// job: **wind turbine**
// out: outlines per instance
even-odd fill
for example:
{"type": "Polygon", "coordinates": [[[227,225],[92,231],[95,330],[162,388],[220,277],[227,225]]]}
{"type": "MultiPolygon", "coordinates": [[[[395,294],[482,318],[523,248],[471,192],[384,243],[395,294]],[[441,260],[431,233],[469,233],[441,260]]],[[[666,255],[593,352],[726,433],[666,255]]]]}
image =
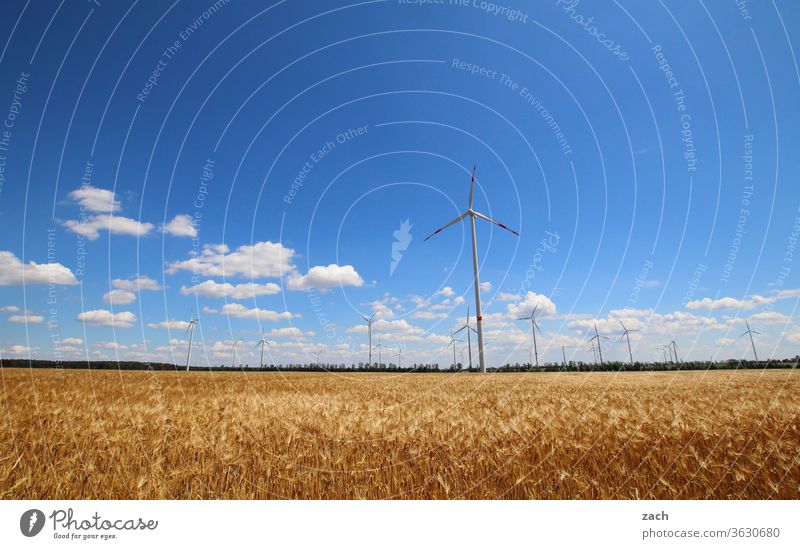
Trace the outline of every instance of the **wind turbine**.
{"type": "Polygon", "coordinates": [[[398,363],[398,369],[402,368],[402,362],[401,364],[402,356],[402,350],[400,346],[397,347],[398,363]]]}
{"type": "Polygon", "coordinates": [[[674,352],[675,362],[678,363],[680,362],[678,356],[678,348],[676,343],[674,339],[669,343],[669,344],[674,352]]]}
{"type": "MultiPolygon", "coordinates": [[[[469,311],[469,306],[467,309],[467,316],[466,323],[453,333],[456,334],[465,329],[467,330],[468,347],[469,355],[469,366],[471,370],[473,366],[472,362],[471,345],[471,335],[470,331],[478,333],[479,337],[479,343],[483,344],[480,335],[481,337],[481,332],[476,331],[475,329],[471,327],[469,322],[470,318],[469,311]]],[[[482,372],[486,372],[485,371],[482,366],[482,372]]]]}
{"type": "Polygon", "coordinates": [[[372,316],[368,318],[365,316],[361,316],[368,324],[369,351],[369,366],[373,365],[372,364],[372,344],[371,340],[372,326],[376,312],[373,312],[372,316]]]}
{"type": "Polygon", "coordinates": [[[469,215],[470,220],[472,251],[474,282],[474,287],[476,306],[479,363],[481,372],[485,373],[486,370],[485,365],[484,348],[482,326],[482,318],[480,296],[480,287],[477,248],[475,221],[477,217],[494,224],[518,236],[520,234],[487,216],[473,210],[473,199],[476,167],[473,167],[472,180],[471,179],[467,211],[425,238],[426,241],[443,230],[459,222],[469,215]]]}
{"type": "Polygon", "coordinates": [[[625,337],[627,341],[627,344],[629,352],[630,364],[632,365],[634,364],[632,356],[631,346],[630,344],[629,333],[633,332],[637,332],[640,330],[633,330],[627,329],[621,321],[618,321],[623,329],[623,333],[619,338],[625,337]]]}
{"type": "MultiPolygon", "coordinates": [[[[534,348],[534,345],[530,345],[528,349],[529,355],[529,364],[533,365],[533,358],[531,353],[531,349],[534,348]]],[[[538,365],[538,360],[537,361],[537,367],[538,365]]],[[[538,359],[538,357],[536,358],[538,359]]]]}
{"type": "Polygon", "coordinates": [[[591,346],[591,350],[593,354],[594,363],[596,364],[597,362],[597,350],[594,344],[594,342],[593,340],[589,340],[591,346]]]}
{"type": "Polygon", "coordinates": [[[234,341],[232,347],[232,367],[236,368],[235,367],[236,363],[236,348],[238,343],[243,341],[239,339],[234,341]]]}
{"type": "Polygon", "coordinates": [[[451,339],[448,345],[448,349],[452,344],[453,350],[453,367],[456,368],[457,364],[458,364],[456,360],[456,342],[458,341],[454,336],[452,329],[450,331],[451,335],[451,339]]]}
{"type": "Polygon", "coordinates": [[[321,366],[320,361],[320,356],[322,352],[322,350],[320,350],[315,353],[317,358],[316,363],[317,367],[319,367],[321,366]]]}
{"type": "Polygon", "coordinates": [[[195,326],[199,321],[199,319],[190,319],[189,324],[185,333],[190,333],[189,341],[189,345],[187,355],[186,371],[189,371],[191,352],[192,348],[193,336],[195,326]]]}
{"type": "Polygon", "coordinates": [[[597,328],[596,323],[594,323],[595,335],[591,338],[590,338],[589,342],[597,341],[597,350],[599,355],[600,363],[603,366],[603,361],[601,345],[601,339],[611,339],[607,337],[599,335],[597,328]]]}
{"type": "Polygon", "coordinates": [[[566,366],[567,364],[565,352],[565,348],[568,346],[561,346],[562,352],[563,365],[566,366]]]}
{"type": "Polygon", "coordinates": [[[747,330],[740,335],[740,337],[744,336],[745,334],[749,334],[750,339],[755,361],[759,361],[758,360],[753,338],[753,334],[762,335],[762,334],[758,332],[751,329],[747,320],[745,320],[747,330]]]}
{"type": "Polygon", "coordinates": [[[266,345],[273,344],[273,342],[271,342],[266,339],[262,336],[261,338],[255,346],[256,347],[261,346],[260,361],[260,367],[263,368],[263,362],[264,348],[266,345]]]}
{"type": "Polygon", "coordinates": [[[379,334],[379,342],[376,346],[379,352],[379,357],[378,368],[381,368],[382,360],[382,350],[385,346],[381,343],[381,338],[379,334]]]}
{"type": "Polygon", "coordinates": [[[533,340],[533,344],[536,361],[536,367],[539,367],[538,352],[536,337],[536,329],[541,333],[540,327],[539,326],[535,319],[535,314],[538,308],[538,303],[529,316],[525,317],[518,318],[518,320],[530,320],[531,324],[533,340]]]}
{"type": "MultiPolygon", "coordinates": [[[[656,348],[662,350],[665,366],[667,363],[667,349],[670,347],[667,345],[660,345],[656,348]]],[[[671,357],[671,352],[670,354],[670,359],[671,357]]]]}

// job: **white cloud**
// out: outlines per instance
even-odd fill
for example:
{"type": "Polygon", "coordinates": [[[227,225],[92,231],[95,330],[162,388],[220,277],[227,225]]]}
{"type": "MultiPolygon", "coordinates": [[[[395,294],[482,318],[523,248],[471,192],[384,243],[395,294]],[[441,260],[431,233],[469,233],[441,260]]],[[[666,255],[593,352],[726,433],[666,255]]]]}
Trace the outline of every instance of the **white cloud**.
{"type": "Polygon", "coordinates": [[[0,311],[9,312],[17,312],[20,310],[19,307],[11,305],[12,306],[8,306],[0,307],[0,311]]]}
{"type": "Polygon", "coordinates": [[[7,348],[0,349],[0,353],[4,354],[19,355],[26,355],[33,352],[38,348],[15,344],[7,348]]]}
{"type": "Polygon", "coordinates": [[[447,313],[438,313],[431,311],[416,311],[411,316],[412,318],[423,319],[438,319],[447,317],[447,313]]]}
{"type": "Polygon", "coordinates": [[[451,287],[447,286],[440,289],[442,290],[437,291],[434,295],[441,295],[448,298],[453,296],[456,293],[451,287]]]}
{"type": "Polygon", "coordinates": [[[304,338],[312,337],[316,335],[314,331],[303,332],[303,331],[296,327],[284,327],[282,328],[273,329],[263,335],[268,337],[279,338],[283,337],[304,338]]]}
{"type": "Polygon", "coordinates": [[[777,295],[782,299],[794,298],[795,297],[800,297],[800,289],[790,289],[788,290],[781,290],[777,291],[777,295]]]}
{"type": "Polygon", "coordinates": [[[106,326],[118,328],[127,328],[132,327],[137,318],[133,313],[126,311],[114,313],[108,310],[100,309],[81,312],[76,319],[85,323],[100,326],[106,326]]]}
{"type": "Polygon", "coordinates": [[[8,318],[9,322],[26,324],[29,323],[41,323],[45,320],[43,316],[30,314],[31,313],[27,312],[22,315],[13,315],[8,318]]]}
{"type": "Polygon", "coordinates": [[[754,295],[746,299],[737,299],[729,297],[725,297],[713,300],[707,297],[700,300],[691,301],[686,304],[686,308],[694,310],[710,310],[708,311],[731,309],[747,310],[776,301],[776,297],[770,297],[754,295]]]}
{"type": "Polygon", "coordinates": [[[136,301],[136,294],[131,291],[116,289],[108,292],[103,295],[103,300],[105,303],[117,305],[126,305],[136,301]]]}
{"type": "Polygon", "coordinates": [[[116,199],[113,191],[94,187],[89,185],[86,185],[69,193],[69,197],[79,203],[88,210],[96,212],[103,212],[108,213],[120,210],[120,204],[116,199]]]}
{"type": "Polygon", "coordinates": [[[253,279],[267,277],[279,277],[294,270],[291,261],[295,254],[294,250],[285,247],[280,243],[267,241],[239,247],[231,253],[226,245],[206,245],[200,255],[187,260],[170,263],[166,272],[173,274],[180,270],[190,271],[205,276],[216,276],[231,277],[237,275],[253,279]]]}
{"type": "Polygon", "coordinates": [[[771,323],[788,323],[792,321],[791,317],[781,313],[773,311],[768,311],[751,315],[748,319],[750,322],[771,323]]]}
{"type": "Polygon", "coordinates": [[[191,287],[181,287],[181,293],[185,295],[199,295],[212,298],[220,298],[229,297],[236,300],[252,298],[262,295],[269,295],[279,293],[281,289],[279,285],[271,282],[263,284],[251,283],[244,283],[234,285],[230,283],[218,283],[212,280],[208,280],[191,287]]]}
{"type": "Polygon", "coordinates": [[[502,292],[497,295],[495,299],[499,301],[506,302],[510,302],[515,301],[519,299],[519,294],[515,294],[506,292],[502,292]]]}
{"type": "Polygon", "coordinates": [[[487,281],[485,282],[480,283],[480,288],[481,292],[487,293],[491,291],[492,287],[492,283],[487,281]]]}
{"type": "Polygon", "coordinates": [[[119,216],[115,216],[108,214],[98,214],[88,217],[86,221],[67,220],[63,225],[76,234],[82,235],[91,240],[98,239],[100,230],[106,230],[114,234],[123,234],[135,236],[143,236],[150,232],[154,227],[152,223],[140,222],[130,218],[119,216]]]}
{"type": "Polygon", "coordinates": [[[257,308],[248,308],[240,304],[230,303],[225,305],[220,309],[220,313],[235,318],[272,321],[287,320],[300,315],[295,315],[287,311],[279,312],[257,308]]]}
{"type": "Polygon", "coordinates": [[[60,341],[64,345],[82,345],[83,343],[83,339],[79,338],[65,338],[60,341]]]}
{"type": "MultiPolygon", "coordinates": [[[[388,321],[382,319],[374,322],[372,330],[373,332],[373,339],[379,334],[408,335],[418,335],[424,332],[421,328],[411,325],[404,319],[388,321]]],[[[352,327],[345,330],[349,333],[367,333],[367,325],[365,324],[352,327]]]]}
{"type": "Polygon", "coordinates": [[[287,280],[287,287],[291,290],[305,290],[314,288],[323,290],[343,286],[362,286],[364,282],[362,278],[351,265],[343,265],[331,264],[327,266],[316,266],[311,268],[306,275],[301,275],[297,272],[291,273],[287,280]]]}
{"type": "Polygon", "coordinates": [[[6,251],[0,251],[0,286],[19,285],[43,284],[72,285],[79,283],[70,269],[58,263],[38,264],[31,261],[24,265],[13,253],[6,251]]]}
{"type": "Polygon", "coordinates": [[[507,310],[509,315],[516,318],[530,315],[534,308],[538,306],[537,311],[537,316],[555,316],[556,312],[556,305],[546,296],[537,294],[528,290],[524,300],[517,303],[512,303],[507,306],[507,310]]]}
{"type": "Polygon", "coordinates": [[[129,279],[114,279],[112,282],[112,286],[117,289],[130,291],[133,292],[148,290],[154,291],[162,289],[158,282],[153,279],[146,276],[139,276],[129,279]]]}
{"type": "Polygon", "coordinates": [[[171,221],[162,227],[162,231],[173,236],[182,237],[189,237],[193,238],[197,237],[198,232],[193,220],[189,215],[179,214],[174,217],[171,221]]]}
{"type": "Polygon", "coordinates": [[[149,328],[158,329],[181,330],[186,330],[189,326],[189,322],[181,320],[167,320],[156,323],[148,323],[147,326],[149,328]]]}

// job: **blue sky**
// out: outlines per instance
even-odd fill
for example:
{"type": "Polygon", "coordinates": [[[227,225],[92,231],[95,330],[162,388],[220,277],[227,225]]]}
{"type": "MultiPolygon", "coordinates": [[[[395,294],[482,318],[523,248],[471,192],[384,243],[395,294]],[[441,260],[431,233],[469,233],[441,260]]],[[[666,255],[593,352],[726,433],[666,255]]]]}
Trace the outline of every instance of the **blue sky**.
{"type": "MultiPolygon", "coordinates": [[[[591,360],[587,329],[618,337],[621,321],[631,328],[636,359],[662,358],[655,346],[675,338],[684,359],[749,357],[744,321],[763,334],[756,339],[760,357],[795,356],[800,343],[797,239],[800,228],[798,143],[800,77],[795,52],[800,8],[795,3],[575,2],[425,2],[279,2],[266,7],[252,1],[204,2],[5,2],[3,7],[0,112],[6,133],[0,147],[0,347],[3,357],[186,360],[185,320],[199,314],[192,364],[230,363],[232,342],[241,338],[239,361],[258,364],[253,345],[262,331],[272,343],[270,361],[290,362],[366,362],[368,348],[362,315],[376,313],[374,331],[395,363],[397,346],[404,348],[403,362],[450,363],[449,330],[463,324],[467,306],[474,307],[468,224],[455,225],[425,243],[423,238],[466,209],[471,167],[477,164],[476,209],[519,231],[519,238],[482,221],[477,227],[488,365],[528,360],[530,326],[516,320],[539,304],[541,360],[559,360],[563,344],[570,359],[591,360]]],[[[626,346],[609,341],[604,357],[625,359],[626,346]]]]}

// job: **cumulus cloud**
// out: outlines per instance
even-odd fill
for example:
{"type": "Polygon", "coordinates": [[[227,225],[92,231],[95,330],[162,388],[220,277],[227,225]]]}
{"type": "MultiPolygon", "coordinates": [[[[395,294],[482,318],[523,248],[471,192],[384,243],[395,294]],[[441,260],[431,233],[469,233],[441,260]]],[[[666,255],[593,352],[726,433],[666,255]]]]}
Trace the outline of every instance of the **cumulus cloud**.
{"type": "Polygon", "coordinates": [[[115,216],[108,214],[98,214],[88,217],[85,221],[69,220],[64,222],[64,226],[73,232],[92,240],[98,239],[100,230],[106,230],[111,233],[116,234],[122,234],[136,236],[143,236],[147,234],[154,228],[153,224],[139,221],[129,218],[121,216],[115,216]]]}
{"type": "Polygon", "coordinates": [[[441,289],[434,294],[435,295],[441,295],[448,298],[453,296],[456,293],[451,287],[447,286],[441,289]]]}
{"type": "Polygon", "coordinates": [[[64,345],[82,345],[83,343],[83,339],[79,338],[65,338],[60,341],[64,345]]]}
{"type": "Polygon", "coordinates": [[[0,349],[0,353],[4,354],[17,355],[26,355],[32,353],[37,349],[34,347],[30,347],[22,345],[14,344],[7,348],[0,349]]]}
{"type": "Polygon", "coordinates": [[[136,295],[132,291],[116,289],[108,292],[103,295],[103,301],[106,303],[116,305],[126,305],[136,301],[136,295]]]}
{"type": "MultiPolygon", "coordinates": [[[[406,335],[419,335],[425,331],[420,328],[412,325],[403,319],[389,321],[381,319],[373,322],[373,337],[379,334],[406,335]]],[[[349,333],[367,333],[367,323],[351,327],[346,330],[349,333]]]]}
{"type": "Polygon", "coordinates": [[[492,283],[487,281],[485,282],[480,283],[480,288],[481,292],[487,293],[491,291],[492,287],[492,283]]]}
{"type": "Polygon", "coordinates": [[[773,303],[777,298],[758,295],[754,295],[745,299],[738,299],[729,297],[725,297],[713,300],[707,297],[699,300],[689,301],[686,305],[687,309],[698,310],[706,310],[710,311],[731,309],[742,310],[749,310],[765,304],[773,303]]]}
{"type": "Polygon", "coordinates": [[[30,311],[25,311],[24,314],[18,315],[13,315],[9,317],[8,322],[25,324],[30,323],[42,323],[44,320],[44,316],[32,314],[30,311]]]}
{"type": "Polygon", "coordinates": [[[507,307],[508,314],[513,317],[520,317],[530,315],[534,308],[538,306],[537,311],[537,316],[555,316],[556,312],[556,306],[548,297],[528,291],[524,300],[517,303],[510,303],[507,307]]]}
{"type": "Polygon", "coordinates": [[[186,330],[189,326],[189,322],[181,320],[170,320],[172,319],[154,323],[146,323],[148,328],[158,329],[181,330],[186,330]]]}
{"type": "Polygon", "coordinates": [[[518,300],[520,296],[517,294],[505,292],[501,292],[501,293],[497,295],[495,299],[499,301],[506,302],[512,302],[518,300]]]}
{"type": "Polygon", "coordinates": [[[287,280],[287,287],[291,290],[305,290],[314,288],[323,290],[343,286],[362,286],[364,282],[362,278],[351,265],[344,265],[330,264],[327,266],[316,266],[311,268],[306,275],[301,275],[296,272],[290,274],[287,280]]]}
{"type": "Polygon", "coordinates": [[[230,303],[225,305],[220,309],[220,313],[228,316],[237,318],[270,321],[288,320],[300,315],[295,315],[287,311],[279,312],[257,308],[248,308],[240,304],[230,303]]]}
{"type": "Polygon", "coordinates": [[[9,312],[17,312],[20,310],[19,307],[11,305],[12,306],[8,306],[0,307],[0,311],[9,312]]]}
{"type": "Polygon", "coordinates": [[[119,328],[128,328],[133,326],[137,318],[133,313],[127,311],[114,313],[108,310],[100,309],[81,312],[76,319],[85,323],[98,326],[105,326],[119,328]]]}
{"type": "Polygon", "coordinates": [[[193,220],[189,215],[179,214],[174,217],[171,221],[161,228],[164,233],[179,237],[189,237],[193,238],[197,237],[198,232],[193,220]]]}
{"type": "Polygon", "coordinates": [[[173,274],[180,270],[184,270],[207,276],[222,276],[226,277],[241,276],[250,278],[279,277],[294,270],[292,260],[295,254],[294,250],[285,247],[280,243],[267,241],[241,246],[232,252],[223,244],[204,246],[200,254],[187,260],[170,263],[167,269],[168,273],[173,274]]]}
{"type": "Polygon", "coordinates": [[[263,335],[268,337],[279,338],[285,337],[300,338],[305,338],[312,337],[317,334],[313,331],[304,332],[300,329],[296,327],[284,327],[282,328],[273,329],[263,335]]]}
{"type": "Polygon", "coordinates": [[[191,287],[181,287],[181,293],[185,295],[199,295],[212,298],[223,298],[227,297],[237,300],[252,298],[262,295],[276,294],[281,290],[280,286],[274,283],[256,284],[258,283],[244,283],[234,285],[230,283],[218,283],[213,280],[208,280],[191,287]]]}
{"type": "Polygon", "coordinates": [[[21,285],[43,284],[72,285],[79,283],[70,269],[58,263],[38,264],[31,261],[24,265],[13,253],[6,251],[0,251],[0,286],[21,285]]]}
{"type": "Polygon", "coordinates": [[[69,197],[88,210],[96,212],[103,212],[108,213],[120,210],[120,204],[113,191],[94,187],[90,185],[86,185],[69,193],[69,197]]]}
{"type": "Polygon", "coordinates": [[[135,292],[143,291],[145,290],[156,291],[162,289],[158,282],[153,279],[146,276],[139,276],[129,279],[114,279],[112,282],[112,286],[117,289],[135,292]]]}

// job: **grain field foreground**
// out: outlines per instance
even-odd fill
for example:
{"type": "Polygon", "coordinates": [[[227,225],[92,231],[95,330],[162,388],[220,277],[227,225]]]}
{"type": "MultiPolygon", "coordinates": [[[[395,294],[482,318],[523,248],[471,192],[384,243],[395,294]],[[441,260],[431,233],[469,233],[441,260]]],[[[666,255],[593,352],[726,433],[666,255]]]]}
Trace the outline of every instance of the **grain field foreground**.
{"type": "Polygon", "coordinates": [[[2,409],[0,413],[0,498],[21,498],[724,498],[798,498],[800,494],[800,372],[787,370],[711,372],[540,374],[316,374],[26,370],[2,368],[2,409]]]}

